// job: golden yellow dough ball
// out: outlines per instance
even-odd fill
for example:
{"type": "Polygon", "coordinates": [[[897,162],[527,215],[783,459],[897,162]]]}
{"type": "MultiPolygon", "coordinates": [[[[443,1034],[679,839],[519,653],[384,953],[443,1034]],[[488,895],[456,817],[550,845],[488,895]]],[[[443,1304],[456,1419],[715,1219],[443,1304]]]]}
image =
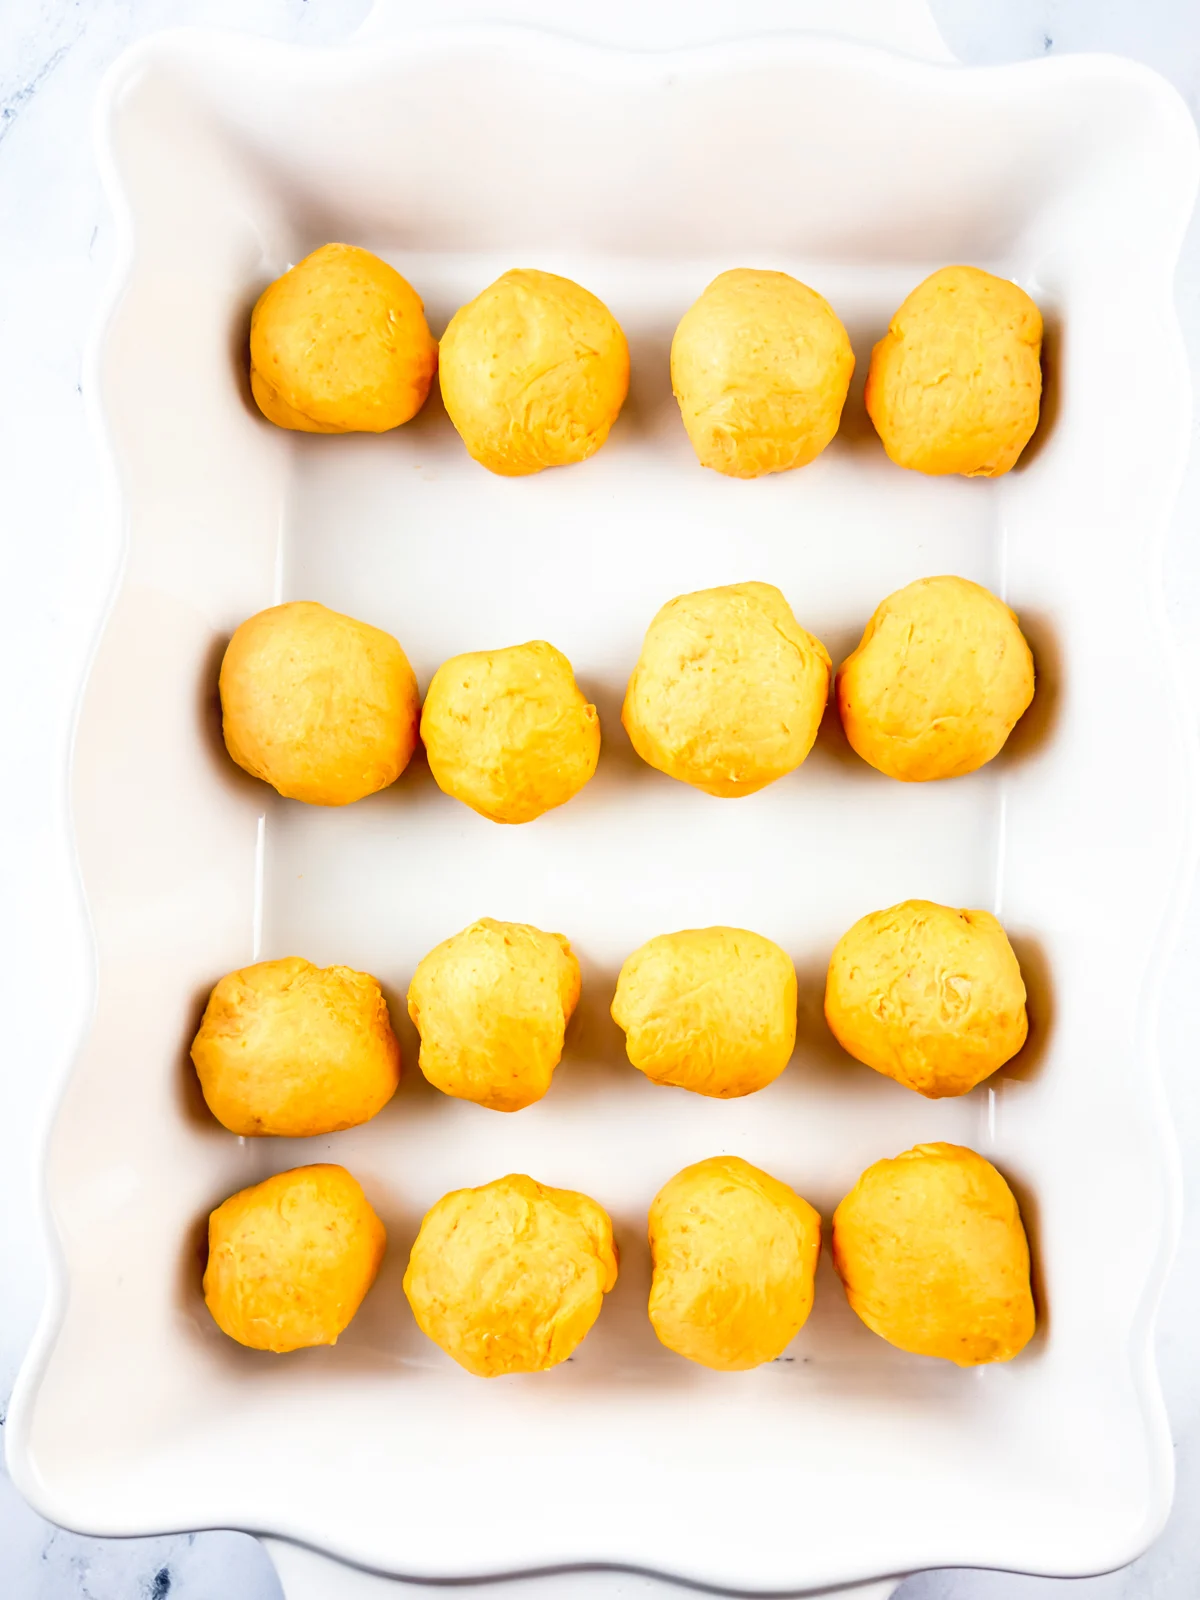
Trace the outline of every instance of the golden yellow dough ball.
{"type": "Polygon", "coordinates": [[[439,378],[445,409],[472,457],[497,475],[520,476],[586,460],[602,446],[625,401],[629,377],[629,348],[620,326],[598,298],[569,279],[539,271],[514,268],[454,314],[441,340],[439,378]]]}
{"type": "Polygon", "coordinates": [[[976,1152],[950,1143],[922,1145],[867,1169],[833,1214],[832,1259],[854,1310],[870,1329],[903,1351],[950,1360],[962,1367],[1009,1360],[1023,1349],[1036,1330],[1028,1245],[1016,1200],[1001,1174],[976,1152]]]}
{"type": "Polygon", "coordinates": [[[281,1353],[305,1347],[334,1344],[351,1321],[376,1277],[386,1244],[385,1230],[356,1180],[341,1166],[321,1164],[292,1169],[232,1195],[209,1218],[209,1258],[202,1285],[208,1309],[223,1332],[245,1346],[281,1353]]]}
{"type": "Polygon", "coordinates": [[[628,957],[621,968],[610,1012],[625,1035],[629,1062],[653,1081],[717,1098],[736,1098],[758,1091],[776,1079],[788,1064],[794,1048],[797,1023],[797,979],[791,958],[769,939],[739,928],[715,927],[677,932],[653,938],[628,957]]]}
{"type": "Polygon", "coordinates": [[[455,1191],[442,1198],[424,1217],[404,1279],[404,1289],[420,1329],[465,1369],[480,1378],[543,1371],[567,1360],[589,1331],[617,1278],[618,1264],[610,1220],[598,1203],[577,1192],[544,1186],[525,1175],[511,1175],[477,1188],[455,1191]]]}
{"type": "Polygon", "coordinates": [[[850,342],[843,325],[824,298],[785,272],[736,269],[719,274],[681,319],[671,346],[672,385],[689,439],[701,464],[731,477],[750,478],[803,466],[814,460],[836,435],[855,362],[850,342]]]}
{"type": "Polygon", "coordinates": [[[420,732],[437,786],[490,820],[502,823],[526,823],[571,799],[594,776],[602,737],[596,710],[579,690],[568,658],[544,640],[498,650],[461,654],[441,665],[428,687],[420,732]]]}
{"type": "Polygon", "coordinates": [[[219,683],[226,748],[236,764],[289,798],[324,806],[345,805],[390,785],[406,767],[416,744],[420,704],[415,675],[401,647],[390,634],[312,602],[291,602],[264,610],[238,626],[223,657],[219,683]]]}
{"type": "Polygon", "coordinates": [[[482,919],[436,946],[418,965],[408,991],[408,1012],[421,1037],[419,1064],[426,1079],[443,1092],[500,1111],[518,1111],[543,1097],[562,1054],[565,1029],[580,995],[580,966],[564,936],[521,924],[482,919]]]}
{"type": "Polygon", "coordinates": [[[1042,384],[1040,357],[1043,327],[1041,314],[1032,299],[1014,283],[970,266],[949,266],[934,273],[910,293],[893,317],[886,335],[873,349],[865,391],[865,404],[889,457],[900,466],[935,475],[999,476],[1014,465],[1037,427],[1042,384]]]}
{"type": "Polygon", "coordinates": [[[250,335],[251,387],[257,404],[269,421],[288,429],[318,433],[383,432],[408,421],[424,404],[437,364],[437,344],[429,332],[420,298],[401,275],[369,251],[335,242],[319,248],[267,287],[253,310],[250,335]]]}
{"type": "Polygon", "coordinates": [[[836,690],[839,711],[848,742],[865,761],[886,775],[910,783],[967,775],[997,756],[1034,694],[1034,660],[1014,613],[985,587],[955,576],[920,579],[888,597],[876,608],[859,645],[838,670],[836,690]]]}
{"type": "Polygon", "coordinates": [[[811,1311],[821,1229],[819,1213],[788,1186],[738,1157],[721,1155],[685,1168],[660,1189],[649,1211],[649,1236],[653,1267],[648,1315],[662,1344],[690,1360],[719,1371],[744,1371],[777,1358],[801,1328],[811,1311]]]}
{"type": "Polygon", "coordinates": [[[331,1133],[361,1124],[376,1115],[393,1095],[400,1079],[400,1053],[382,991],[374,978],[346,967],[319,968],[299,957],[257,963],[224,976],[213,989],[190,1052],[208,1107],[223,1126],[241,1136],[270,1135],[301,1138],[331,1133]]]}
{"type": "Polygon", "coordinates": [[[684,594],[665,604],[650,624],[624,700],[622,720],[637,754],[653,768],[717,797],[748,796],[798,767],[812,749],[827,701],[831,662],[825,647],[799,625],[782,593],[771,584],[749,582],[684,594]]]}
{"type": "Polygon", "coordinates": [[[856,1059],[931,1099],[965,1094],[1021,1050],[1027,1036],[1026,993],[1018,960],[999,921],[985,910],[959,910],[924,900],[911,900],[861,918],[838,942],[829,964],[824,1014],[840,1045],[856,1059]]]}

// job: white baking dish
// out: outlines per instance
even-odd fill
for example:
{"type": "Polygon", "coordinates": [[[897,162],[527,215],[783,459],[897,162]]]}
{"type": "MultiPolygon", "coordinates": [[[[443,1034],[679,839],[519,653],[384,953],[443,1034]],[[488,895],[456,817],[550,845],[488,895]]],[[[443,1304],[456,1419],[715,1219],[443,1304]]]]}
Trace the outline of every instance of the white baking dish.
{"type": "Polygon", "coordinates": [[[80,716],[73,783],[77,842],[97,953],[95,1014],[48,1143],[48,1188],[60,1252],[51,1306],[9,1414],[8,1455],[16,1482],[47,1517],[100,1534],[233,1525],[298,1539],[385,1572],[452,1577],[602,1560],[743,1588],[810,1587],[949,1563],[1077,1574],[1126,1562],[1152,1539],[1170,1505],[1171,1460],[1149,1335],[1175,1227],[1177,1177],[1154,1064],[1153,1001],[1190,843],[1193,756],[1170,676],[1157,555],[1187,443],[1188,391],[1171,301],[1172,267],[1196,186],[1196,136],[1180,101],[1152,74],[1112,59],[1078,58],[966,73],[817,37],[782,37],[669,56],[613,52],[492,30],[314,53],[234,37],[167,34],[135,49],[112,77],[104,118],[128,270],[101,346],[95,388],[119,468],[129,553],[80,716]],[[865,1164],[927,1138],[954,1138],[993,1156],[1018,1187],[1035,1240],[1043,1331],[1012,1366],[966,1373],[896,1352],[857,1323],[825,1265],[812,1320],[780,1363],[730,1378],[688,1366],[657,1346],[646,1319],[645,1207],[658,1185],[688,1160],[733,1149],[793,1182],[826,1216],[865,1164]],[[829,727],[802,771],[741,803],[712,801],[641,767],[618,726],[620,694],[647,620],[674,592],[752,577],[777,582],[837,659],[882,596],[912,578],[951,570],[990,584],[1020,611],[1039,660],[1039,698],[1002,758],[969,780],[901,787],[863,767],[829,727]],[[265,281],[326,238],[348,238],[384,252],[424,294],[436,331],[460,302],[513,263],[569,272],[605,298],[631,335],[632,396],[610,444],[588,465],[523,481],[496,480],[469,461],[437,403],[392,437],[309,438],[272,431],[249,407],[241,363],[248,308],[265,281]],[[567,652],[600,709],[606,742],[597,779],[571,805],[523,829],[497,829],[441,795],[418,763],[391,792],[337,813],[285,804],[232,768],[221,750],[212,689],[223,642],[238,620],[281,597],[315,597],[396,632],[423,681],[449,653],[545,635],[567,652]],[[406,1023],[407,1078],[394,1104],[365,1129],[304,1143],[234,1141],[203,1112],[185,1058],[200,1001],[217,975],[254,957],[298,953],[376,972],[396,1003],[430,945],[479,914],[522,919],[567,932],[584,960],[584,1001],[547,1101],[509,1119],[439,1097],[420,1080],[406,1023]],[[550,1375],[481,1385],[421,1338],[399,1289],[418,1218],[444,1190],[513,1170],[587,1190],[613,1213],[623,1253],[620,1284],[578,1356],[550,1375]],[[964,1100],[929,1104],[840,1057],[820,1022],[821,975],[832,942],[857,915],[911,894],[999,910],[1030,979],[1033,1038],[1012,1071],[964,1100]],[[920,479],[888,465],[860,407],[864,359],[902,295],[934,265],[967,259],[1017,277],[1048,313],[1046,422],[1020,469],[998,483],[920,479]],[[861,367],[839,440],[808,470],[752,483],[724,481],[696,467],[671,402],[665,354],[677,316],[716,271],[737,263],[786,267],[827,294],[852,330],[861,367]],[[361,1314],[337,1347],[279,1360],[224,1341],[199,1302],[199,1238],[210,1205],[265,1172],[316,1159],[339,1159],[360,1177],[390,1230],[390,1258],[361,1314]],[[790,949],[803,975],[798,1059],[769,1091],[729,1105],[658,1090],[627,1068],[606,1008],[620,959],[652,933],[716,920],[756,928],[790,949]]]}

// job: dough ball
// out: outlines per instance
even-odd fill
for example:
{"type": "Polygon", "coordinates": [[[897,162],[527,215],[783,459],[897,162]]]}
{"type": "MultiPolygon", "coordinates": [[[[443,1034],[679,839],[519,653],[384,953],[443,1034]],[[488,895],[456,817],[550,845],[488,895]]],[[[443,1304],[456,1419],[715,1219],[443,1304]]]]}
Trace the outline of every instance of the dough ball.
{"type": "Polygon", "coordinates": [[[597,712],[578,689],[569,660],[548,642],[536,641],[503,649],[459,655],[440,666],[428,688],[420,732],[437,786],[494,822],[525,823],[570,800],[594,776],[602,737],[597,712]]]}
{"type": "Polygon", "coordinates": [[[440,352],[440,386],[446,410],[472,457],[497,475],[520,476],[585,460],[602,447],[625,399],[629,380],[629,350],[620,326],[599,299],[569,279],[540,271],[517,269],[508,272],[455,314],[442,337],[440,352]]]}
{"type": "Polygon", "coordinates": [[[374,978],[346,967],[319,968],[298,957],[259,963],[226,975],[214,987],[190,1051],[208,1107],[223,1126],[241,1136],[271,1135],[303,1138],[342,1130],[369,1121],[391,1098],[400,1080],[400,1052],[383,994],[374,978]]]}
{"type": "Polygon", "coordinates": [[[721,1155],[683,1169],[658,1192],[649,1211],[649,1238],[654,1269],[648,1311],[658,1339],[667,1347],[690,1360],[719,1371],[744,1371],[777,1358],[804,1324],[813,1304],[815,1270],[820,1247],[820,1218],[817,1212],[788,1186],[737,1157],[721,1155]]]}
{"type": "Polygon", "coordinates": [[[385,1230],[356,1180],[341,1166],[320,1164],[289,1170],[232,1195],[209,1218],[209,1258],[202,1285],[207,1306],[221,1330],[244,1346],[281,1353],[309,1346],[334,1344],[351,1321],[378,1273],[386,1242],[385,1230]]]}
{"type": "Polygon", "coordinates": [[[943,1142],[920,1146],[869,1167],[833,1214],[832,1259],[854,1310],[870,1329],[900,1349],[969,1366],[1012,1359],[1027,1344],[1035,1329],[1028,1244],[1016,1200],[1002,1176],[988,1161],[969,1149],[943,1142]]]}
{"type": "Polygon", "coordinates": [[[970,266],[950,266],[933,273],[908,296],[891,320],[886,336],[873,349],[865,391],[865,404],[889,458],[898,465],[933,475],[999,476],[1012,468],[1037,427],[1042,383],[1040,357],[1043,327],[1041,314],[1032,299],[1014,283],[970,266]]]}
{"type": "Polygon", "coordinates": [[[957,909],[915,899],[863,917],[838,941],[829,964],[824,1013],[839,1044],[858,1060],[931,1099],[965,1094],[1021,1050],[1027,1036],[1026,993],[1018,961],[999,921],[987,911],[957,909]]]}
{"type": "Polygon", "coordinates": [[[839,712],[848,741],[865,761],[890,777],[909,782],[955,777],[974,771],[998,754],[1035,693],[1033,658],[1013,612],[987,589],[959,577],[943,576],[916,581],[883,600],[872,617],[858,647],[839,669],[836,689],[839,712]]]}
{"type": "Polygon", "coordinates": [[[753,793],[800,766],[813,746],[828,696],[831,662],[824,645],[800,627],[780,591],[770,584],[749,582],[685,594],[667,603],[651,622],[625,697],[622,720],[637,753],[655,769],[715,796],[734,797],[753,793]]]}
{"type": "Polygon", "coordinates": [[[820,454],[836,434],[855,362],[847,332],[830,306],[819,294],[783,272],[738,269],[721,273],[682,317],[670,348],[672,384],[686,430],[701,464],[731,477],[748,478],[804,466],[820,454]]]}
{"type": "Polygon", "coordinates": [[[523,1175],[509,1175],[478,1188],[458,1190],[443,1197],[424,1218],[404,1279],[404,1289],[421,1330],[476,1377],[544,1371],[569,1358],[599,1315],[603,1297],[616,1283],[618,1266],[610,1219],[598,1204],[580,1193],[544,1186],[523,1175]]]}
{"type": "Polygon", "coordinates": [[[408,992],[408,1012],[421,1037],[419,1064],[426,1079],[443,1092],[500,1111],[516,1111],[543,1098],[562,1053],[565,1029],[580,995],[580,966],[565,937],[522,924],[482,919],[438,945],[418,965],[408,992]]]}
{"type": "Polygon", "coordinates": [[[313,602],[293,602],[266,609],[240,624],[227,647],[219,675],[225,744],[232,759],[250,774],[271,784],[283,796],[313,804],[339,807],[391,785],[407,765],[415,747],[420,706],[415,675],[397,641],[387,633],[313,602]]]}
{"type": "Polygon", "coordinates": [[[383,432],[408,421],[424,404],[437,364],[437,344],[429,332],[420,298],[406,280],[386,263],[364,249],[336,243],[322,246],[266,288],[253,310],[250,336],[251,384],[256,402],[267,419],[284,428],[317,433],[383,432]]]}
{"type": "Polygon", "coordinates": [[[629,1062],[653,1081],[721,1099],[740,1097],[764,1088],[782,1073],[794,1050],[797,1022],[797,980],[792,960],[778,945],[755,933],[725,926],[677,932],[653,938],[627,958],[620,972],[610,1014],[625,1033],[629,1062]]]}

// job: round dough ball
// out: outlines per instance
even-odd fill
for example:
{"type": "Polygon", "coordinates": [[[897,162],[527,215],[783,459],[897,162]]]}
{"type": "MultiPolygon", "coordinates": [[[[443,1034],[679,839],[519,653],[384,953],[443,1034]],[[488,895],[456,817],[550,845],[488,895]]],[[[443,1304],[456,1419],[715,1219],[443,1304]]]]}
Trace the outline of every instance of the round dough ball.
{"type": "Polygon", "coordinates": [[[298,957],[259,963],[226,975],[213,989],[190,1052],[208,1107],[223,1126],[239,1136],[271,1135],[302,1138],[339,1131],[369,1121],[392,1097],[400,1079],[401,1058],[384,997],[375,978],[346,967],[319,968],[298,957]]]}
{"type": "Polygon", "coordinates": [[[840,1045],[856,1059],[931,1099],[965,1094],[1020,1051],[1027,1037],[1026,992],[1017,958],[999,921],[987,911],[955,909],[923,900],[911,900],[861,918],[839,941],[830,960],[825,995],[825,1016],[840,1045]]]}
{"type": "Polygon", "coordinates": [[[630,1063],[655,1082],[722,1099],[741,1097],[762,1089],[781,1074],[793,1053],[797,1024],[797,978],[791,958],[769,939],[745,930],[717,926],[654,937],[627,958],[620,972],[610,1014],[625,1034],[630,1063]]]}
{"type": "Polygon", "coordinates": [[[1001,1174],[976,1152],[950,1143],[922,1145],[867,1169],[833,1214],[832,1259],[854,1311],[874,1332],[902,1350],[971,1366],[1011,1359],[1026,1346],[1035,1329],[1028,1244],[1016,1200],[1001,1174]]]}
{"type": "Polygon", "coordinates": [[[1016,462],[1038,424],[1042,381],[1040,358],[1043,327],[1041,314],[1032,299],[1014,283],[970,266],[949,266],[934,273],[910,293],[893,317],[886,335],[873,349],[865,391],[865,404],[889,458],[898,465],[933,475],[957,474],[992,477],[1006,473],[1016,462]]]}
{"type": "Polygon", "coordinates": [[[671,382],[688,436],[702,465],[732,477],[747,478],[801,467],[814,460],[836,435],[855,362],[849,338],[841,322],[823,297],[784,272],[737,269],[719,274],[680,320],[671,347],[671,382]]]}
{"type": "Polygon", "coordinates": [[[494,822],[525,823],[570,800],[594,776],[602,737],[596,710],[578,689],[569,660],[546,641],[535,641],[503,649],[459,655],[440,666],[428,688],[420,732],[437,786],[494,822]]]}
{"type": "Polygon", "coordinates": [[[284,428],[317,433],[383,432],[408,421],[424,404],[436,369],[438,348],[429,331],[420,298],[406,280],[389,265],[364,249],[336,243],[322,246],[266,288],[252,312],[250,337],[251,387],[258,406],[268,420],[284,428]]]}
{"type": "Polygon", "coordinates": [[[831,662],[825,647],[798,624],[782,593],[771,584],[748,582],[681,595],[661,608],[649,627],[624,700],[622,720],[637,753],[650,766],[716,797],[750,795],[800,766],[813,746],[827,700],[831,662]]]}
{"type": "Polygon", "coordinates": [[[421,1037],[419,1064],[426,1079],[444,1093],[500,1111],[517,1111],[544,1097],[562,1053],[565,1029],[580,996],[580,966],[563,934],[548,934],[530,925],[482,919],[435,947],[418,965],[408,992],[408,1012],[421,1037]]]}
{"type": "Polygon", "coordinates": [[[347,804],[391,785],[408,764],[416,743],[420,702],[414,673],[401,647],[390,634],[312,602],[292,602],[266,609],[239,625],[225,651],[219,682],[225,743],[232,760],[252,775],[269,783],[284,797],[329,807],[347,804]]]}
{"type": "Polygon", "coordinates": [[[376,1277],[386,1244],[385,1230],[356,1180],[341,1166],[321,1164],[292,1169],[232,1195],[209,1218],[209,1258],[202,1285],[207,1306],[221,1330],[244,1346],[281,1353],[309,1346],[334,1344],[353,1318],[376,1277]]]}
{"type": "Polygon", "coordinates": [[[420,1329],[469,1372],[481,1377],[544,1371],[567,1359],[589,1331],[617,1278],[618,1264],[609,1217],[597,1203],[580,1193],[544,1186],[523,1175],[509,1175],[478,1188],[455,1191],[442,1198],[424,1217],[404,1279],[404,1289],[420,1329]]]}
{"type": "Polygon", "coordinates": [[[928,781],[971,773],[996,756],[1034,697],[1034,661],[1015,614],[988,590],[963,578],[943,576],[919,580],[889,596],[875,611],[856,650],[839,668],[836,689],[838,707],[848,742],[865,761],[888,776],[907,782],[928,781]]]}
{"type": "Polygon", "coordinates": [[[744,1371],[777,1358],[804,1324],[812,1307],[821,1227],[818,1212],[788,1186],[737,1157],[721,1155],[683,1169],[658,1192],[649,1211],[649,1236],[653,1268],[648,1315],[662,1344],[690,1360],[719,1371],[744,1371]]]}
{"type": "Polygon", "coordinates": [[[602,447],[625,399],[629,380],[629,348],[620,326],[599,299],[569,279],[536,270],[516,269],[507,272],[454,315],[443,336],[440,349],[440,386],[446,410],[472,457],[497,475],[520,476],[585,460],[602,447]]]}

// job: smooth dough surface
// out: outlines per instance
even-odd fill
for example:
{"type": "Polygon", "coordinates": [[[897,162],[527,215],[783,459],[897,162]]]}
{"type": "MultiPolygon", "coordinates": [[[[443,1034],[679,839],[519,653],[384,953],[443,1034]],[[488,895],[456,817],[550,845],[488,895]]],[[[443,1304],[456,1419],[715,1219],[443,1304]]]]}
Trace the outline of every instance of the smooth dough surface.
{"type": "Polygon", "coordinates": [[[781,591],[767,583],[749,582],[684,594],[665,604],[651,622],[625,696],[622,719],[636,752],[652,767],[717,797],[750,795],[800,766],[813,746],[828,697],[831,662],[825,647],[799,625],[781,591]]]}
{"type": "Polygon", "coordinates": [[[472,457],[497,475],[520,476],[586,460],[602,446],[625,401],[629,378],[628,344],[620,327],[600,299],[569,279],[536,270],[516,269],[507,272],[454,315],[441,340],[439,377],[445,409],[472,457]]]}
{"type": "Polygon", "coordinates": [[[742,929],[715,926],[654,937],[627,958],[619,974],[611,1015],[625,1033],[629,1061],[653,1081],[717,1098],[738,1098],[763,1088],[782,1073],[794,1050],[797,1022],[797,979],[791,958],[769,939],[742,929]]]}
{"type": "Polygon", "coordinates": [[[400,1051],[381,989],[373,977],[342,966],[319,968],[297,957],[259,963],[224,976],[213,989],[190,1052],[209,1108],[224,1127],[241,1136],[270,1135],[301,1138],[331,1133],[367,1122],[390,1100],[400,1080],[400,1051]]]}
{"type": "Polygon", "coordinates": [[[568,658],[543,640],[497,650],[462,654],[441,665],[428,688],[421,723],[421,734],[435,782],[446,792],[497,823],[528,822],[571,799],[595,774],[601,737],[598,715],[578,688],[568,658]]]}
{"type": "Polygon", "coordinates": [[[421,1037],[419,1064],[424,1076],[442,1092],[501,1111],[518,1111],[543,1097],[562,1054],[565,1029],[580,995],[580,967],[565,936],[522,924],[481,919],[437,946],[419,963],[408,991],[408,1012],[421,1037]]]}
{"type": "Polygon", "coordinates": [[[970,266],[950,266],[937,271],[913,290],[892,318],[887,334],[873,349],[865,391],[865,404],[889,457],[900,466],[935,475],[999,476],[1011,469],[1037,427],[1042,384],[1040,357],[1043,329],[1042,317],[1034,301],[1014,283],[970,266]]]}
{"type": "Polygon", "coordinates": [[[406,767],[416,744],[420,704],[415,676],[402,648],[390,634],[313,602],[300,601],[269,608],[244,621],[232,636],[223,658],[219,683],[226,748],[234,762],[287,797],[316,805],[337,806],[353,802],[390,785],[406,767]]]}
{"type": "Polygon", "coordinates": [[[209,1218],[209,1258],[202,1285],[208,1308],[221,1330],[244,1346],[281,1353],[308,1346],[333,1344],[350,1323],[377,1274],[386,1243],[385,1230],[356,1180],[341,1166],[321,1164],[292,1169],[232,1195],[209,1218]]]}
{"type": "Polygon", "coordinates": [[[854,1311],[873,1331],[900,1349],[969,1366],[1012,1359],[1023,1349],[1036,1330],[1028,1245],[1016,1200],[1001,1174],[986,1160],[966,1147],[934,1142],[870,1166],[834,1212],[832,1236],[833,1261],[854,1311]]]}
{"type": "Polygon", "coordinates": [[[941,576],[919,580],[892,594],[877,607],[857,648],[838,669],[836,691],[839,713],[849,743],[865,761],[888,776],[912,783],[970,774],[997,755],[1032,700],[1035,682],[1033,657],[1014,613],[985,587],[955,576],[941,576]]]}
{"type": "Polygon", "coordinates": [[[841,938],[832,955],[826,983],[825,1016],[838,1042],[856,1059],[931,1099],[965,1094],[1021,1050],[1027,1036],[1026,992],[1018,961],[1001,924],[987,911],[957,909],[914,899],[863,917],[841,938]]]}
{"type": "Polygon", "coordinates": [[[404,1279],[404,1289],[420,1329],[469,1372],[481,1377],[542,1371],[559,1364],[572,1354],[597,1319],[604,1296],[616,1283],[618,1264],[610,1220],[599,1204],[579,1193],[545,1186],[524,1175],[509,1175],[478,1188],[455,1191],[440,1199],[423,1220],[404,1279]]]}
{"type": "Polygon", "coordinates": [[[420,298],[406,280],[385,262],[361,248],[335,243],[319,248],[266,288],[252,312],[250,337],[251,387],[262,414],[282,428],[318,433],[383,432],[408,421],[424,404],[436,369],[438,348],[429,331],[420,298]]]}
{"type": "Polygon", "coordinates": [[[843,325],[824,298],[785,272],[736,269],[719,274],[680,320],[671,347],[672,384],[686,430],[701,464],[729,476],[744,478],[801,467],[812,461],[835,437],[854,368],[853,350],[843,325]]]}
{"type": "Polygon", "coordinates": [[[739,1158],[721,1155],[685,1168],[660,1189],[649,1211],[649,1238],[654,1268],[648,1314],[662,1344],[692,1361],[719,1371],[744,1371],[777,1358],[804,1324],[812,1307],[815,1271],[820,1247],[820,1217],[813,1207],[785,1184],[739,1158]]]}

